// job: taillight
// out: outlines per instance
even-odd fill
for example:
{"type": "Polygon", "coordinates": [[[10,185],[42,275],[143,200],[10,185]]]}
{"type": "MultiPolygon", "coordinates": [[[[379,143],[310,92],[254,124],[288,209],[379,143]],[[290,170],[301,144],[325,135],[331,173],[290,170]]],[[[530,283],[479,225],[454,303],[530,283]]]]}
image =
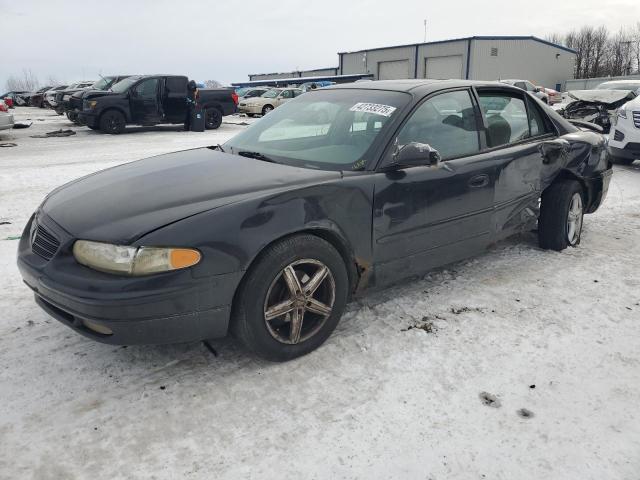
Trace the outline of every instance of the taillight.
{"type": "Polygon", "coordinates": [[[7,107],[11,108],[13,105],[13,99],[9,98],[5,98],[4,101],[4,102],[7,106],[7,107]]]}
{"type": "Polygon", "coordinates": [[[236,92],[234,92],[236,91],[232,92],[232,97],[233,101],[235,104],[236,105],[238,104],[239,98],[236,92]]]}

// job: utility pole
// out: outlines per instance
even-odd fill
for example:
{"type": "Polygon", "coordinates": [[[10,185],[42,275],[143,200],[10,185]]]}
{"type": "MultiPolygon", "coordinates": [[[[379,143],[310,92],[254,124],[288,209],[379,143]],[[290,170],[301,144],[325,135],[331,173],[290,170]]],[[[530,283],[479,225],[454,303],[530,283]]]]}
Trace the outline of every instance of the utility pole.
{"type": "Polygon", "coordinates": [[[424,43],[426,43],[427,35],[427,19],[424,19],[424,43]]]}

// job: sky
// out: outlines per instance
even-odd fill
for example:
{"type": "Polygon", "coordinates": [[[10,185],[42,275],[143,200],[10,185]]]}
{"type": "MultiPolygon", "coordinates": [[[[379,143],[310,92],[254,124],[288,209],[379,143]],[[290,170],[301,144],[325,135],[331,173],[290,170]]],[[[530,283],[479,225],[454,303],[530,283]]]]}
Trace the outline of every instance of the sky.
{"type": "Polygon", "coordinates": [[[534,35],[540,37],[556,32],[563,32],[586,25],[605,25],[612,31],[640,20],[640,0],[574,0],[552,1],[516,0],[454,1],[402,0],[384,1],[338,0],[288,1],[245,0],[241,2],[210,0],[63,0],[0,0],[0,26],[3,42],[0,64],[0,89],[4,88],[7,77],[21,74],[24,69],[31,69],[43,84],[51,78],[61,82],[98,78],[99,74],[143,74],[162,73],[183,74],[199,81],[214,79],[226,83],[248,80],[248,73],[286,72],[295,70],[338,66],[337,52],[419,42],[424,40],[424,19],[427,19],[427,41],[478,35],[534,35]]]}

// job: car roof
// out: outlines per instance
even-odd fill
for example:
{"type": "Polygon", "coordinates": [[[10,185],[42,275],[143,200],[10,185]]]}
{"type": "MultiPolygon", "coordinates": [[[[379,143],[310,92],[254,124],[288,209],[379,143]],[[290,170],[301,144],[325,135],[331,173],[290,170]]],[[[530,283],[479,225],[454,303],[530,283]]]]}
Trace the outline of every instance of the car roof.
{"type": "Polygon", "coordinates": [[[499,81],[460,80],[456,79],[444,80],[420,79],[407,79],[405,80],[378,80],[374,81],[333,85],[323,88],[322,90],[344,89],[385,90],[410,93],[414,92],[422,94],[448,88],[456,88],[473,86],[476,87],[497,87],[503,89],[521,90],[499,81]]]}

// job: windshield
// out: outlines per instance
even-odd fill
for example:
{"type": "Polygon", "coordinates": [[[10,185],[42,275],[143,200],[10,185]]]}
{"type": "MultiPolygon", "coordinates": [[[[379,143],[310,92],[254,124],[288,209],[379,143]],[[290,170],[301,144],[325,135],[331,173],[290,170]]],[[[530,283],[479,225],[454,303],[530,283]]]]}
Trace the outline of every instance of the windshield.
{"type": "Polygon", "coordinates": [[[224,146],[226,151],[236,154],[240,152],[256,152],[276,162],[290,165],[329,170],[360,170],[366,165],[368,151],[397,114],[412,99],[407,93],[364,89],[336,89],[332,90],[318,90],[298,97],[279,107],[227,142],[224,146]]]}
{"type": "Polygon", "coordinates": [[[640,82],[636,83],[616,83],[606,82],[597,86],[596,89],[601,90],[624,90],[635,91],[640,89],[640,82]]]}
{"type": "Polygon", "coordinates": [[[92,88],[98,90],[104,90],[109,84],[112,80],[112,78],[110,77],[104,77],[97,81],[92,85],[92,88]]]}
{"type": "Polygon", "coordinates": [[[239,88],[235,90],[235,93],[240,97],[245,96],[243,95],[251,89],[248,87],[242,87],[244,88],[239,88]]]}
{"type": "Polygon", "coordinates": [[[115,84],[111,87],[111,91],[117,93],[123,93],[127,91],[130,87],[140,79],[140,77],[129,77],[115,84]]]}
{"type": "Polygon", "coordinates": [[[263,94],[261,96],[265,98],[274,98],[278,96],[278,94],[283,90],[279,89],[273,89],[269,90],[263,94]]]}

